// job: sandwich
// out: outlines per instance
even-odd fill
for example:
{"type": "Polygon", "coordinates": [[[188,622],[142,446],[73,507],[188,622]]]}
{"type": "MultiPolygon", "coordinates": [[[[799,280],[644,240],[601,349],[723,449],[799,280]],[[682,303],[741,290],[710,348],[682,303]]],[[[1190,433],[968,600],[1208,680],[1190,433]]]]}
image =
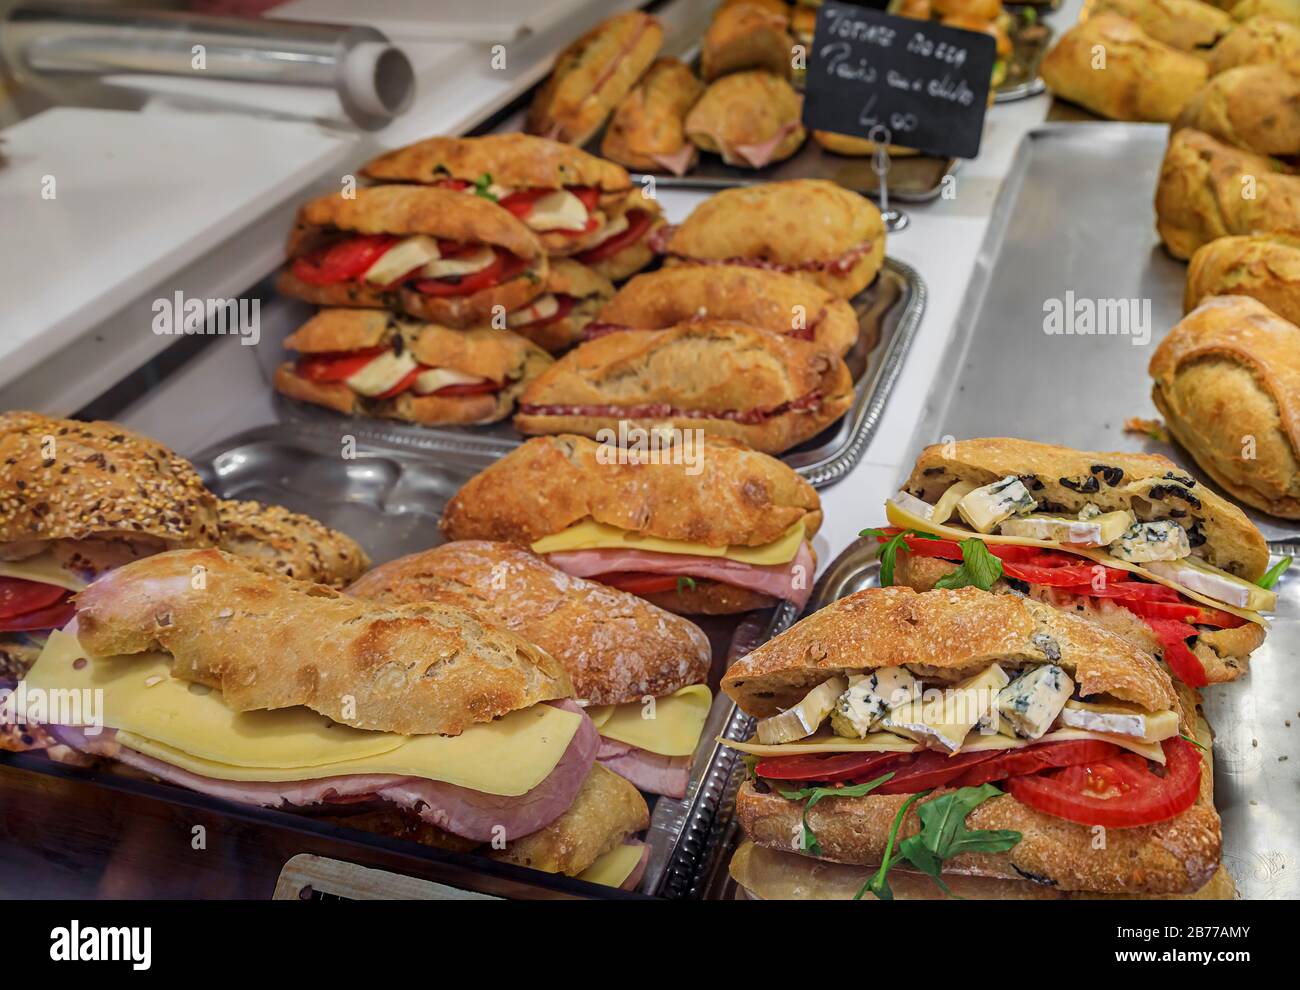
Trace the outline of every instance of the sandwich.
{"type": "Polygon", "coordinates": [[[788,30],[790,23],[788,9],[783,4],[776,7],[751,0],[722,4],[715,14],[702,39],[700,53],[701,74],[706,83],[725,75],[751,69],[761,69],[788,79],[791,75],[794,41],[788,30]]]}
{"type": "Polygon", "coordinates": [[[720,191],[698,206],[672,234],[665,247],[667,264],[736,264],[788,273],[812,282],[842,299],[852,299],[873,281],[884,261],[886,232],[878,210],[867,198],[825,180],[793,180],[720,191]]]}
{"type": "Polygon", "coordinates": [[[1112,120],[1162,122],[1171,122],[1206,80],[1209,73],[1204,59],[1192,53],[1181,51],[1150,37],[1133,21],[1112,13],[1099,13],[1066,31],[1040,63],[1040,75],[1054,95],[1080,105],[1098,115],[1112,120]],[[1093,61],[1099,48],[1105,52],[1105,71],[1097,71],[1093,61]]]}
{"type": "Polygon", "coordinates": [[[415,183],[456,191],[499,204],[535,233],[550,256],[570,256],[600,242],[609,219],[607,208],[621,202],[633,185],[626,169],[567,144],[525,134],[508,133],[473,137],[435,137],[392,151],[368,163],[362,170],[367,177],[382,182],[415,183]]]}
{"type": "Polygon", "coordinates": [[[30,690],[102,690],[103,727],[77,723],[46,726],[64,745],[204,794],[241,804],[339,814],[387,811],[427,827],[432,844],[489,846],[504,858],[524,856],[532,866],[562,862],[563,872],[579,874],[615,851],[648,823],[648,810],[631,785],[593,765],[600,740],[590,719],[569,699],[573,684],[562,666],[538,648],[459,609],[434,603],[389,607],[359,601],[322,586],[301,585],[254,571],[220,550],[171,551],[116,569],[78,595],[74,626],[54,635],[26,678],[30,690]]]}
{"type": "Polygon", "coordinates": [[[562,351],[584,339],[585,329],[599,311],[615,293],[614,287],[608,278],[572,259],[558,258],[552,260],[543,293],[522,307],[506,315],[505,326],[552,354],[562,351]]]}
{"type": "Polygon", "coordinates": [[[945,891],[949,875],[1035,881],[1059,890],[1122,894],[1178,894],[1203,888],[1219,868],[1221,837],[1208,760],[1169,678],[1150,655],[1096,625],[1038,602],[964,587],[919,593],[907,588],[868,589],[834,602],[733,664],[721,686],[743,711],[759,720],[750,742],[721,741],[745,754],[751,770],[736,795],[736,815],[747,838],[757,845],[851,865],[879,865],[862,892],[891,898],[892,867],[903,860],[945,891]]]}
{"type": "Polygon", "coordinates": [[[585,342],[561,358],[528,385],[520,399],[514,427],[526,435],[572,433],[595,437],[624,425],[645,430],[697,429],[738,440],[767,453],[781,453],[815,436],[839,419],[852,405],[855,390],[848,368],[836,354],[813,343],[771,334],[731,320],[702,319],[657,332],[616,332],[585,342]]]}
{"type": "Polygon", "coordinates": [[[363,548],[349,536],[326,526],[314,518],[277,506],[253,501],[223,500],[217,504],[220,535],[217,545],[221,550],[238,557],[250,568],[291,579],[340,588],[355,580],[370,567],[370,560],[363,548]]]}
{"type": "Polygon", "coordinates": [[[333,193],[308,202],[300,211],[287,248],[289,264],[276,283],[282,293],[325,307],[397,308],[417,318],[459,328],[487,323],[495,313],[515,310],[540,294],[548,273],[547,255],[537,236],[509,211],[486,199],[446,189],[394,185],[357,189],[352,199],[333,193]]]}
{"type": "Polygon", "coordinates": [[[1248,296],[1259,301],[1274,313],[1291,323],[1300,325],[1300,235],[1279,234],[1223,236],[1203,245],[1192,255],[1188,266],[1184,297],[1184,311],[1189,313],[1210,297],[1222,295],[1248,296]]]}
{"type": "MultiPolygon", "coordinates": [[[[825,150],[831,153],[847,157],[865,157],[874,155],[879,146],[877,142],[861,137],[826,131],[815,130],[812,135],[815,142],[825,150]]],[[[891,144],[886,146],[886,151],[890,157],[909,157],[919,155],[919,150],[905,147],[900,145],[891,144]]]]}
{"type": "Polygon", "coordinates": [[[864,531],[882,544],[882,584],[903,584],[919,590],[967,585],[1026,596],[1092,620],[1163,660],[1180,681],[1193,687],[1233,680],[1247,672],[1250,653],[1264,641],[1266,623],[1261,614],[1277,606],[1267,545],[1262,534],[1237,507],[1193,479],[1166,458],[1154,455],[1080,451],[1013,438],[967,440],[924,449],[901,491],[885,505],[889,528],[864,531]]]}
{"type": "Polygon", "coordinates": [[[274,380],[276,390],[289,397],[351,415],[359,414],[426,425],[488,423],[508,417],[526,384],[553,362],[549,355],[527,339],[511,331],[485,326],[463,331],[400,317],[386,311],[336,308],[321,310],[285,340],[285,346],[300,357],[278,367],[274,380]]]}
{"type": "Polygon", "coordinates": [[[1219,486],[1244,504],[1287,519],[1300,519],[1300,327],[1274,314],[1263,304],[1249,297],[1227,295],[1209,298],[1168,332],[1153,354],[1149,368],[1153,381],[1153,399],[1173,436],[1219,486]]]}
{"type": "Polygon", "coordinates": [[[1288,157],[1300,154],[1300,81],[1282,65],[1239,66],[1216,75],[1191,98],[1172,125],[1173,129],[1192,128],[1224,143],[1261,155],[1288,157]]]}
{"type": "Polygon", "coordinates": [[[1300,69],[1300,25],[1276,18],[1255,17],[1235,25],[1214,47],[1208,54],[1209,68],[1211,76],[1241,65],[1279,64],[1294,69],[1300,69]]]}
{"type": "Polygon", "coordinates": [[[772,606],[785,599],[801,607],[809,596],[816,566],[810,543],[823,518],[817,491],[781,461],[741,446],[718,441],[690,444],[690,434],[652,450],[627,444],[622,449],[573,435],[531,439],[469,480],[445,506],[440,529],[449,540],[503,540],[527,546],[554,568],[635,594],[677,614],[736,614],[772,606]]]}
{"type": "Polygon", "coordinates": [[[1110,12],[1133,21],[1151,38],[1181,51],[1198,52],[1211,48],[1232,29],[1234,22],[1229,14],[1198,0],[1095,0],[1091,8],[1092,13],[1110,12]]]}
{"type": "Polygon", "coordinates": [[[684,126],[686,116],[703,91],[703,86],[689,67],[677,59],[661,58],[654,63],[639,83],[618,106],[602,139],[601,155],[639,172],[669,172],[678,176],[684,175],[696,163],[697,149],[686,137],[684,126]]]}
{"type": "Polygon", "coordinates": [[[527,115],[526,128],[529,133],[580,146],[590,140],[655,59],[663,43],[663,28],[655,18],[641,12],[633,11],[614,16],[600,23],[560,53],[551,74],[535,96],[527,115]]]}
{"type": "Polygon", "coordinates": [[[687,137],[701,150],[720,155],[726,164],[743,168],[758,169],[790,157],[802,146],[807,134],[801,120],[802,97],[784,77],[766,70],[754,69],[723,76],[709,85],[686,117],[684,126],[687,137]]]}
{"type": "Polygon", "coordinates": [[[435,602],[464,609],[545,650],[569,672],[576,696],[602,736],[596,760],[647,792],[681,798],[686,796],[691,765],[713,699],[706,682],[712,653],[705,634],[688,620],[613,587],[566,574],[525,547],[503,542],[457,541],[380,565],[346,590],[349,595],[387,605],[435,602]]]}
{"type": "Polygon", "coordinates": [[[651,263],[656,257],[654,240],[666,226],[659,203],[644,189],[638,188],[626,194],[622,201],[610,207],[608,221],[599,240],[575,256],[576,260],[612,282],[618,282],[630,277],[651,263]]]}
{"type": "Polygon", "coordinates": [[[635,277],[599,310],[584,332],[588,339],[623,330],[659,330],[696,320],[711,319],[736,321],[771,333],[812,342],[842,357],[852,349],[859,336],[858,318],[850,304],[810,282],[783,273],[742,266],[687,266],[665,268],[635,277]]]}
{"type": "Polygon", "coordinates": [[[1285,20],[1291,23],[1300,23],[1300,0],[1238,0],[1230,4],[1230,14],[1236,21],[1243,22],[1258,17],[1267,17],[1285,20]]]}
{"type": "Polygon", "coordinates": [[[1200,247],[1222,236],[1245,234],[1290,233],[1300,224],[1300,178],[1276,159],[1233,148],[1197,130],[1186,128],[1173,132],[1160,171],[1155,201],[1158,233],[1172,255],[1186,260],[1200,247]]]}

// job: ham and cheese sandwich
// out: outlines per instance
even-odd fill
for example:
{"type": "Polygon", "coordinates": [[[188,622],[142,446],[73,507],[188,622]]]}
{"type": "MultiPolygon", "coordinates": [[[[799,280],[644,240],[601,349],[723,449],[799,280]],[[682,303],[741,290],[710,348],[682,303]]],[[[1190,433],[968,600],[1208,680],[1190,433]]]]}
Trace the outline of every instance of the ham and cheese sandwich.
{"type": "Polygon", "coordinates": [[[460,609],[434,603],[388,607],[256,572],[219,550],[171,551],[116,569],[77,595],[75,624],[53,636],[26,678],[26,689],[103,691],[103,726],[70,722],[46,726],[62,743],[94,756],[116,760],[159,779],[237,803],[331,813],[393,811],[455,844],[483,845],[578,875],[648,825],[647,806],[631,786],[593,765],[600,740],[592,722],[570,699],[572,683],[565,669],[541,649],[460,609]],[[593,790],[614,796],[584,801],[583,792],[593,790]],[[581,803],[579,820],[564,820],[581,803]],[[564,853],[585,849],[580,860],[564,853]]]}
{"type": "Polygon", "coordinates": [[[567,258],[552,259],[543,293],[524,306],[506,315],[505,326],[553,354],[563,351],[584,339],[585,329],[616,291],[609,279],[589,267],[567,258]]]}
{"type": "Polygon", "coordinates": [[[553,71],[536,95],[529,109],[526,125],[527,132],[575,145],[585,145],[597,132],[611,113],[655,59],[663,43],[663,28],[653,16],[633,11],[614,16],[602,22],[568,46],[557,58],[553,71]]]}
{"type": "Polygon", "coordinates": [[[575,433],[596,437],[625,425],[640,429],[702,429],[713,435],[733,438],[768,453],[781,453],[813,437],[839,419],[853,403],[853,381],[840,356],[813,343],[776,335],[733,321],[704,318],[656,332],[627,331],[608,334],[579,345],[532,381],[522,394],[514,426],[524,434],[575,433]]]}
{"type": "Polygon", "coordinates": [[[356,190],[350,198],[338,193],[322,196],[302,206],[287,245],[288,265],[276,284],[282,293],[322,306],[400,309],[415,317],[448,326],[462,327],[486,324],[496,313],[513,311],[540,295],[548,272],[547,254],[536,234],[510,212],[490,200],[449,189],[404,185],[388,185],[356,190]]]}
{"type": "Polygon", "coordinates": [[[655,62],[638,84],[618,106],[602,140],[601,153],[604,157],[641,172],[669,172],[678,176],[684,175],[696,162],[697,149],[686,137],[684,126],[686,116],[703,91],[703,85],[688,66],[676,59],[662,58],[655,62]]]}
{"type": "Polygon", "coordinates": [[[807,280],[844,299],[851,299],[871,283],[885,260],[885,229],[878,210],[869,200],[834,183],[821,180],[793,180],[722,190],[695,208],[684,223],[672,230],[664,245],[668,264],[742,265],[788,273],[807,280]]]}
{"type": "Polygon", "coordinates": [[[597,760],[647,792],[681,798],[686,796],[691,765],[713,699],[706,682],[712,655],[707,636],[690,621],[616,588],[567,574],[524,547],[508,543],[473,540],[452,542],[378,566],[346,590],[351,596],[392,605],[432,601],[463,608],[541,647],[567,669],[574,683],[574,693],[602,735],[597,760]]]}
{"type": "Polygon", "coordinates": [[[705,266],[681,265],[638,275],[619,289],[586,326],[585,336],[589,339],[622,330],[660,330],[697,320],[712,319],[735,321],[772,333],[816,343],[842,357],[852,349],[859,336],[858,317],[849,303],[822,288],[795,276],[741,265],[705,266]]]}
{"type": "Polygon", "coordinates": [[[790,26],[789,9],[783,4],[768,4],[753,0],[734,0],[722,5],[715,14],[702,40],[700,52],[701,73],[705,81],[711,81],[727,74],[752,69],[761,69],[788,79],[792,73],[794,41],[788,30],[790,26]]]}
{"type": "Polygon", "coordinates": [[[743,168],[758,169],[790,157],[801,147],[807,135],[801,121],[802,97],[784,77],[766,70],[755,69],[724,76],[711,83],[688,114],[684,124],[687,137],[701,150],[720,155],[726,164],[743,168]]]}
{"type": "Polygon", "coordinates": [[[285,346],[300,356],[276,369],[274,388],[286,396],[350,415],[359,414],[427,425],[489,423],[508,417],[527,383],[553,362],[549,355],[518,333],[484,326],[464,331],[404,318],[383,310],[323,309],[285,340],[285,346]]]}
{"type": "Polygon", "coordinates": [[[1083,451],[1009,438],[990,438],[927,447],[900,492],[885,505],[890,527],[870,532],[885,546],[891,563],[881,578],[921,590],[969,583],[996,592],[1024,595],[1093,620],[1164,660],[1176,677],[1192,687],[1233,680],[1247,672],[1250,653],[1264,641],[1266,622],[1260,614],[1275,608],[1266,540],[1240,509],[1199,483],[1166,458],[1154,455],[1083,451]]]}
{"type": "Polygon", "coordinates": [[[650,452],[615,447],[572,435],[531,439],[471,479],[446,505],[440,527],[449,540],[501,540],[527,546],[559,570],[637,594],[667,610],[681,614],[734,614],[769,607],[784,598],[802,606],[810,593],[816,565],[810,542],[823,520],[817,491],[781,461],[739,445],[711,440],[693,450],[671,445],[650,452]]]}
{"type": "Polygon", "coordinates": [[[1035,601],[963,587],[921,593],[895,587],[859,591],[822,609],[732,665],[722,680],[723,690],[757,721],[755,739],[725,743],[757,759],[737,795],[737,817],[747,837],[758,845],[847,864],[883,864],[864,890],[889,897],[889,866],[901,860],[943,885],[948,874],[1035,881],[1062,890],[1122,894],[1174,894],[1195,892],[1212,878],[1219,866],[1221,839],[1208,760],[1190,737],[1194,727],[1168,676],[1151,655],[1095,624],[1035,601]]]}
{"type": "Polygon", "coordinates": [[[507,133],[472,137],[433,137],[388,153],[363,166],[362,173],[379,182],[416,183],[455,191],[499,204],[533,231],[551,257],[575,255],[606,240],[611,207],[621,203],[633,186],[625,168],[563,143],[525,134],[507,133]]]}

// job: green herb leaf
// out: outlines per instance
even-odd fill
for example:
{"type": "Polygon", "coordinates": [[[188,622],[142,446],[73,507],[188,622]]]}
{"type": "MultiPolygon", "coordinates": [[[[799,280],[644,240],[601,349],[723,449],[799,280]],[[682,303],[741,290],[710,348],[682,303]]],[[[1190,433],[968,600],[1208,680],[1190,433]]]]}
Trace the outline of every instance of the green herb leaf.
{"type": "Polygon", "coordinates": [[[930,793],[933,789],[927,789],[912,796],[901,806],[891,826],[884,855],[877,873],[856,893],[854,900],[860,900],[868,890],[879,900],[893,900],[892,890],[887,880],[887,875],[893,864],[893,856],[896,838],[902,822],[913,804],[930,793]]]}
{"type": "Polygon", "coordinates": [[[942,864],[946,861],[964,853],[985,853],[1006,852],[1021,841],[1022,833],[1012,830],[969,830],[965,824],[966,817],[975,807],[1003,792],[990,783],[977,787],[964,787],[927,803],[918,809],[921,827],[918,833],[904,839],[899,845],[900,855],[934,880],[945,893],[951,893],[941,877],[942,864]]]}
{"type": "Polygon", "coordinates": [[[475,180],[474,187],[474,195],[488,200],[494,203],[498,203],[498,197],[493,194],[490,190],[493,180],[490,173],[484,173],[475,180]]]}
{"type": "Polygon", "coordinates": [[[982,540],[973,537],[960,542],[963,562],[957,569],[936,581],[934,587],[938,589],[950,589],[973,586],[987,592],[997,580],[1002,577],[1003,569],[1001,560],[992,554],[982,540]]]}
{"type": "Polygon", "coordinates": [[[1209,752],[1209,748],[1200,743],[1192,737],[1185,734],[1180,734],[1180,738],[1181,738],[1195,746],[1202,751],[1209,752]]]}
{"type": "Polygon", "coordinates": [[[822,850],[807,819],[809,811],[824,797],[862,797],[894,777],[893,771],[875,779],[861,784],[842,787],[813,787],[796,790],[777,790],[780,795],[789,800],[807,800],[801,817],[802,829],[800,840],[800,850],[820,857],[822,850]]]}
{"type": "Polygon", "coordinates": [[[939,540],[936,535],[913,530],[903,530],[891,537],[883,529],[875,528],[860,530],[859,537],[889,538],[880,548],[878,552],[881,564],[880,571],[880,582],[882,587],[893,585],[897,552],[901,549],[907,550],[905,538],[909,536],[932,540],[939,540]]]}
{"type": "Polygon", "coordinates": [[[676,580],[676,591],[678,595],[682,595],[685,590],[689,590],[694,591],[696,587],[696,581],[692,578],[688,576],[678,576],[676,580]]]}
{"type": "Polygon", "coordinates": [[[1285,571],[1290,567],[1295,558],[1289,556],[1283,558],[1268,571],[1257,583],[1259,587],[1266,589],[1272,589],[1285,571]]]}

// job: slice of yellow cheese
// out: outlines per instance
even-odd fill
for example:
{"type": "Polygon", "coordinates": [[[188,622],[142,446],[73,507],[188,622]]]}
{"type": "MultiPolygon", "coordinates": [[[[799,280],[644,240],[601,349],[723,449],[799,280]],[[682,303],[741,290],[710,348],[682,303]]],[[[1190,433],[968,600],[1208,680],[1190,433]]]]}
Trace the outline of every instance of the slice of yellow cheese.
{"type": "Polygon", "coordinates": [[[648,536],[587,519],[560,532],[541,538],[530,546],[537,554],[592,549],[638,550],[662,553],[717,557],[755,565],[778,565],[793,560],[804,540],[804,525],[802,521],[795,523],[777,540],[757,547],[735,546],[710,546],[706,544],[648,536]]]}
{"type": "Polygon", "coordinates": [[[900,528],[926,532],[952,540],[959,541],[975,536],[990,544],[1030,546],[1063,551],[1088,559],[1105,566],[1134,573],[1149,581],[1171,588],[1190,599],[1211,607],[1217,608],[1267,628],[1269,624],[1258,612],[1239,608],[1190,590],[1183,586],[1159,576],[1136,564],[1116,558],[1102,550],[1085,548],[1029,538],[978,534],[971,531],[929,522],[902,509],[892,502],[886,502],[886,515],[891,524],[900,528]]]}
{"type": "Polygon", "coordinates": [[[20,561],[0,561],[0,577],[10,577],[58,586],[76,592],[83,590],[88,585],[85,581],[60,566],[49,552],[20,561]]]}
{"type": "Polygon", "coordinates": [[[620,887],[632,873],[640,861],[645,846],[622,844],[609,852],[601,856],[578,876],[580,880],[616,888],[620,887]]]}
{"type": "Polygon", "coordinates": [[[586,709],[602,736],[662,755],[670,757],[692,755],[697,748],[712,702],[711,692],[704,683],[683,687],[669,696],[655,699],[653,707],[640,701],[586,709]]]}
{"type": "Polygon", "coordinates": [[[360,773],[396,773],[449,782],[487,793],[513,796],[525,793],[543,780],[557,765],[581,724],[581,715],[547,705],[534,705],[492,722],[474,725],[458,736],[408,736],[360,730],[336,723],[304,707],[238,713],[223,703],[220,693],[170,677],[170,657],[158,653],[77,661],[86,655],[73,635],[55,631],[25,680],[28,691],[101,691],[103,725],[118,730],[123,744],[197,773],[228,780],[281,781],[360,773]]]}

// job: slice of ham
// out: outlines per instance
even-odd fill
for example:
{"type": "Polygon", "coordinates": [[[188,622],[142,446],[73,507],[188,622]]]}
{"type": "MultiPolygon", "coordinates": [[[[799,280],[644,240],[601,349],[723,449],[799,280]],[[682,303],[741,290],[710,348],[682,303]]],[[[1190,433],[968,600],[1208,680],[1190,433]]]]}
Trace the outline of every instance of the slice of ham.
{"type": "Polygon", "coordinates": [[[687,172],[693,163],[696,155],[697,148],[689,142],[685,142],[677,152],[670,154],[654,154],[650,156],[654,161],[676,176],[682,176],[687,172]]]}
{"type": "Polygon", "coordinates": [[[782,141],[801,126],[800,120],[796,119],[782,126],[773,136],[761,142],[733,145],[731,150],[733,154],[729,156],[733,161],[737,158],[742,159],[754,168],[762,168],[770,162],[777,147],[782,141]]]}
{"type": "MultiPolygon", "coordinates": [[[[118,744],[115,730],[106,729],[94,738],[68,726],[50,727],[60,741],[86,753],[112,758],[167,782],[225,800],[264,807],[306,807],[377,800],[391,803],[419,815],[426,823],[479,843],[494,840],[498,826],[507,842],[536,831],[553,822],[570,807],[593,765],[601,740],[591,720],[585,716],[559,763],[541,783],[521,796],[492,795],[440,781],[394,774],[356,774],[286,782],[229,781],[197,774],[118,744]]],[[[572,700],[555,703],[566,710],[581,712],[572,700]]]]}
{"type": "Polygon", "coordinates": [[[677,575],[717,581],[790,601],[801,608],[809,598],[815,566],[809,545],[804,541],[790,563],[775,565],[757,565],[716,557],[626,549],[594,549],[554,552],[545,555],[547,562],[575,577],[597,578],[602,574],[632,572],[677,575]]]}
{"type": "Polygon", "coordinates": [[[642,791],[677,798],[685,798],[689,781],[691,756],[671,757],[653,753],[628,744],[602,737],[596,760],[610,770],[622,776],[642,791]]]}

